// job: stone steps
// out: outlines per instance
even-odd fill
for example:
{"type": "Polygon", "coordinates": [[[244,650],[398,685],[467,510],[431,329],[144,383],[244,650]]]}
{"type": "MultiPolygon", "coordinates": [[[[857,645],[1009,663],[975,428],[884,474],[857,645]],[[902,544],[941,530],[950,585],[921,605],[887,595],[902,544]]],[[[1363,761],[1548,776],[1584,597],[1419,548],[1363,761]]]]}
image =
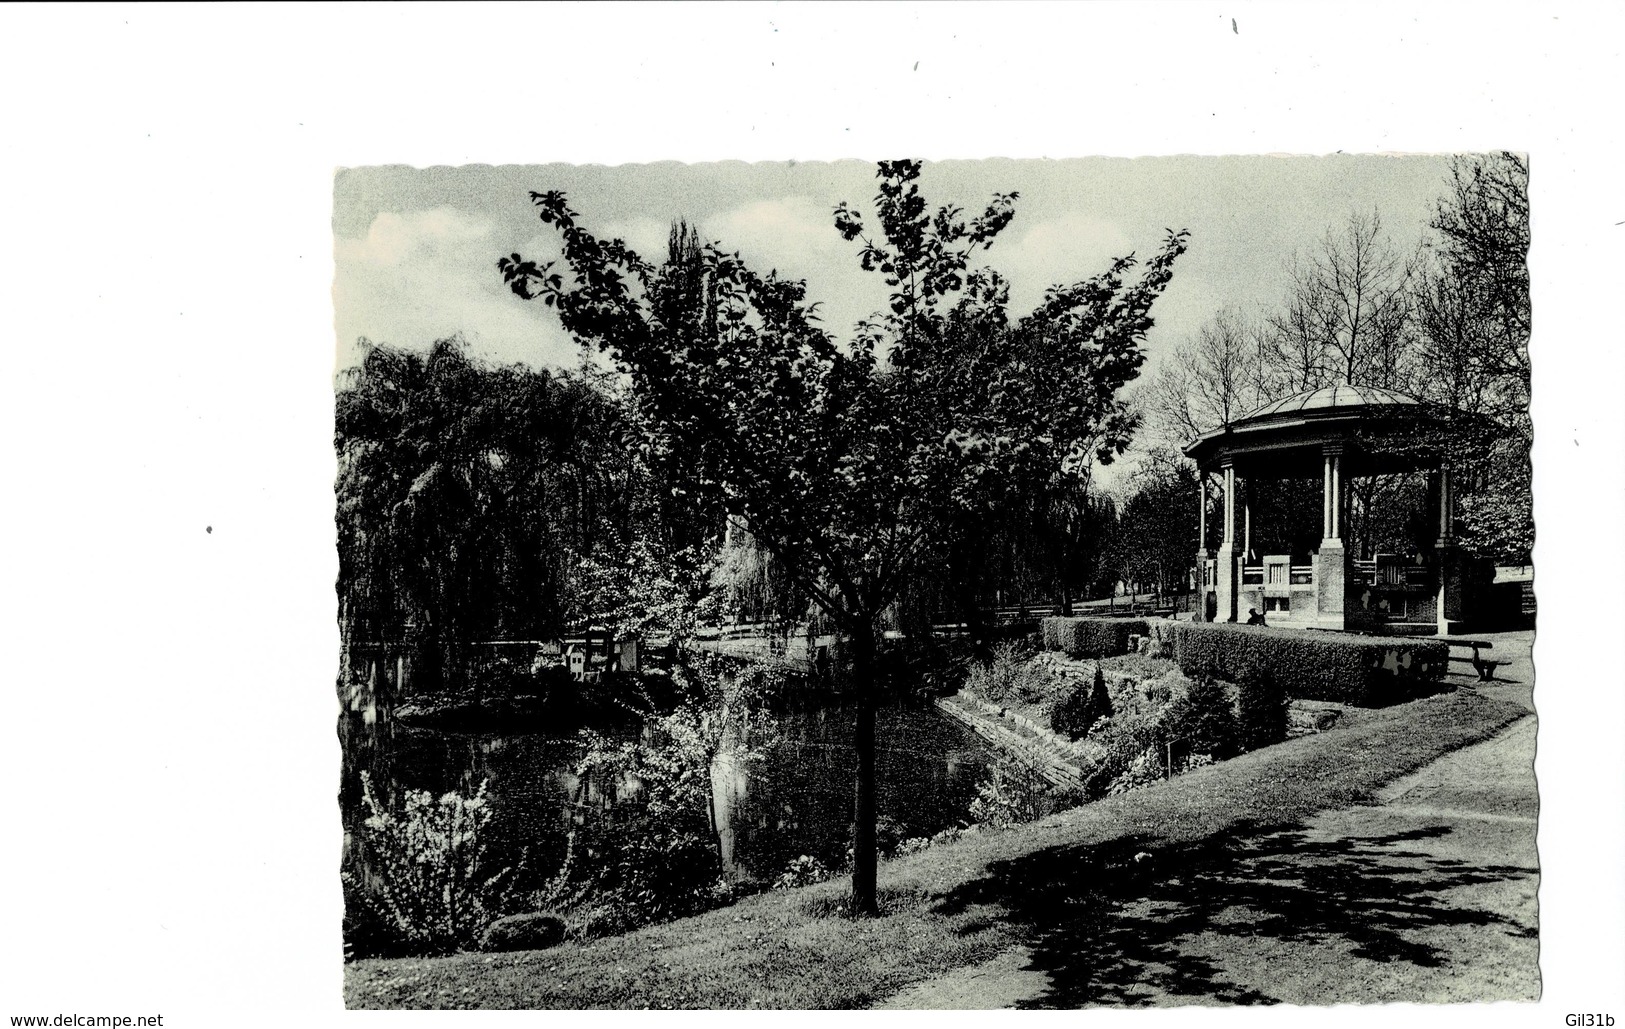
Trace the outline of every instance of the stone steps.
{"type": "Polygon", "coordinates": [[[1077,790],[1082,788],[1085,776],[1078,748],[1024,717],[968,695],[961,693],[936,700],[938,708],[962,723],[995,748],[1020,760],[1042,778],[1062,789],[1077,790]]]}

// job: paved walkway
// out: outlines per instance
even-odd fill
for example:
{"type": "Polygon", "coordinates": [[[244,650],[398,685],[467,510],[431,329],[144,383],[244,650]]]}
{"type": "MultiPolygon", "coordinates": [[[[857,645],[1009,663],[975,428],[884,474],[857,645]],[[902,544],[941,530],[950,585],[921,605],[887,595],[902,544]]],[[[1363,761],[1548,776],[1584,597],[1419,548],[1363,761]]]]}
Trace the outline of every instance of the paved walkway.
{"type": "MultiPolygon", "coordinates": [[[[1015,947],[991,961],[908,988],[877,1007],[957,1009],[1257,1003],[1474,1002],[1539,998],[1537,956],[1535,818],[1538,804],[1533,769],[1536,722],[1531,715],[1479,744],[1452,753],[1383,789],[1374,804],[1323,812],[1291,829],[1224,841],[1204,861],[1160,878],[1153,872],[1133,894],[1112,898],[1085,912],[1057,910],[1055,927],[1042,930],[1048,955],[1036,969],[1032,950],[1015,947]],[[1084,942],[1142,934],[1156,934],[1163,972],[1105,989],[1094,968],[1104,957],[1084,942]],[[1054,956],[1070,938],[1092,957],[1071,962],[1054,956]]],[[[1514,682],[1499,692],[1528,694],[1528,687],[1514,682]]]]}

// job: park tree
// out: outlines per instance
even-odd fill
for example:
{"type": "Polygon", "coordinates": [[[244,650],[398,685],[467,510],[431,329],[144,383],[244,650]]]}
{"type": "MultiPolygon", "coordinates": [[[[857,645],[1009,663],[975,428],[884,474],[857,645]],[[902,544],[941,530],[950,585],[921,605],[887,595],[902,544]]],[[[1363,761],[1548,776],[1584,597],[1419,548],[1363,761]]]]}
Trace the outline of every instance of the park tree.
{"type": "Polygon", "coordinates": [[[596,538],[630,525],[648,485],[629,455],[632,428],[619,405],[592,378],[517,367],[490,367],[471,358],[460,338],[438,340],[425,352],[365,342],[362,362],[342,375],[336,397],[338,589],[344,637],[405,646],[414,653],[414,682],[432,689],[458,644],[469,640],[554,633],[567,616],[578,562],[593,553],[596,538]]]}
{"type": "Polygon", "coordinates": [[[1139,403],[1157,440],[1166,448],[1177,449],[1201,433],[1226,424],[1273,399],[1266,356],[1268,336],[1265,328],[1234,307],[1221,309],[1197,330],[1195,334],[1179,341],[1139,391],[1139,403]]]}
{"type": "Polygon", "coordinates": [[[931,211],[918,188],[918,162],[880,162],[875,232],[848,203],[834,209],[835,226],[891,289],[889,310],[862,323],[843,346],[818,325],[804,283],[758,273],[717,244],[703,245],[687,266],[651,264],[621,242],[592,235],[560,192],[532,193],[540,218],[560,234],[560,260],[539,263],[514,254],[498,261],[513,292],[556,308],[567,331],[608,354],[630,380],[654,450],[671,457],[699,456],[729,515],[833,621],[847,643],[858,702],[852,910],[876,913],[875,670],[882,618],[914,575],[936,532],[956,512],[986,509],[1010,482],[1056,470],[1076,475],[1093,461],[1121,453],[1135,424],[1116,392],[1138,373],[1152,303],[1167,286],[1186,234],[1173,232],[1142,266],[1130,254],[1090,280],[1049,289],[1031,315],[1010,319],[1008,286],[996,272],[970,264],[1011,221],[1017,196],[998,195],[973,218],[951,204],[931,211]]]}
{"type": "Polygon", "coordinates": [[[1271,367],[1286,394],[1336,384],[1367,385],[1404,390],[1410,385],[1412,369],[1407,346],[1411,316],[1410,299],[1416,261],[1395,247],[1383,232],[1380,214],[1351,214],[1341,231],[1329,230],[1316,248],[1298,257],[1290,267],[1291,285],[1282,309],[1271,318],[1271,367]]]}
{"type": "Polygon", "coordinates": [[[1126,582],[1154,584],[1159,597],[1171,587],[1183,585],[1195,551],[1195,528],[1197,524],[1197,477],[1190,461],[1161,460],[1144,463],[1126,483],[1108,553],[1113,571],[1126,582]]]}
{"type": "MultiPolygon", "coordinates": [[[[1517,563],[1527,562],[1534,537],[1529,451],[1531,442],[1529,338],[1530,310],[1527,258],[1530,237],[1526,161],[1515,154],[1496,153],[1456,157],[1447,188],[1438,202],[1411,291],[1416,397],[1433,405],[1440,418],[1436,430],[1405,445],[1449,462],[1460,517],[1458,539],[1468,550],[1484,558],[1517,563]]],[[[1400,536],[1397,525],[1379,526],[1391,537],[1400,536]]],[[[1431,538],[1431,526],[1410,535],[1431,538]]],[[[1419,485],[1413,481],[1408,487],[1419,496],[1419,485]]],[[[1377,505],[1394,510],[1401,504],[1377,505]]]]}
{"type": "Polygon", "coordinates": [[[1431,225],[1435,233],[1415,295],[1422,376],[1419,395],[1457,413],[1450,446],[1452,463],[1465,472],[1461,499],[1463,543],[1481,555],[1509,561],[1526,561],[1533,542],[1529,455],[1533,429],[1529,418],[1531,309],[1527,261],[1530,239],[1527,160],[1504,152],[1456,158],[1447,191],[1438,203],[1431,225]]]}

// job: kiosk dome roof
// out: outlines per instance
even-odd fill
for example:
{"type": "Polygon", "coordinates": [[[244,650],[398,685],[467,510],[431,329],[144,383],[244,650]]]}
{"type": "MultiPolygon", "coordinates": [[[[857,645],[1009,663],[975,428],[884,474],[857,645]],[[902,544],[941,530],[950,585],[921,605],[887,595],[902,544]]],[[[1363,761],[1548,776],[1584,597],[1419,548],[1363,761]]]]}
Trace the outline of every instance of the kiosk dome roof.
{"type": "Polygon", "coordinates": [[[1370,386],[1335,385],[1323,387],[1293,395],[1267,404],[1237,419],[1234,426],[1278,415],[1304,414],[1314,410],[1335,409],[1370,408],[1397,405],[1419,406],[1420,402],[1414,398],[1392,390],[1370,386]]]}
{"type": "Polygon", "coordinates": [[[1362,427],[1427,426],[1439,413],[1433,406],[1394,390],[1371,386],[1334,385],[1299,393],[1270,402],[1230,422],[1202,432],[1182,449],[1201,466],[1221,453],[1238,454],[1261,450],[1278,450],[1284,446],[1314,446],[1329,438],[1352,435],[1362,427]]]}

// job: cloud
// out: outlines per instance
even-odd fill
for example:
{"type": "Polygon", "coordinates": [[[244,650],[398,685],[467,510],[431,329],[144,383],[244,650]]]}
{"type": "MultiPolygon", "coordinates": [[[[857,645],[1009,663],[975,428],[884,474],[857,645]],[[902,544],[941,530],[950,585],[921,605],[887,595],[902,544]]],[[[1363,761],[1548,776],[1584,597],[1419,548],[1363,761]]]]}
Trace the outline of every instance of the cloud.
{"type": "MultiPolygon", "coordinates": [[[[983,261],[1000,271],[1011,283],[1012,314],[1024,314],[1037,305],[1046,289],[1053,285],[1068,285],[1093,276],[1109,267],[1112,260],[1136,250],[1136,245],[1117,223],[1073,211],[1034,224],[1019,234],[1008,232],[998,240],[983,261]]],[[[1140,241],[1141,249],[1149,241],[1140,241]]]]}
{"type": "Polygon", "coordinates": [[[436,339],[461,332],[477,355],[502,363],[523,362],[538,365],[574,365],[578,350],[546,307],[516,298],[502,282],[494,263],[504,249],[494,222],[483,216],[446,207],[426,210],[377,214],[362,237],[339,237],[335,243],[335,323],[341,365],[355,360],[357,337],[414,348],[425,348],[436,339]]]}
{"type": "Polygon", "coordinates": [[[806,280],[809,300],[820,303],[819,314],[825,326],[842,339],[856,322],[885,307],[889,291],[878,274],[863,271],[858,261],[859,244],[844,240],[834,228],[831,205],[804,195],[758,201],[732,208],[707,221],[700,229],[729,249],[738,251],[747,263],[760,271],[777,270],[782,278],[806,280]]]}
{"type": "MultiPolygon", "coordinates": [[[[728,253],[737,252],[747,265],[762,275],[776,270],[781,278],[807,281],[809,301],[817,302],[823,324],[842,339],[856,321],[885,306],[888,290],[878,275],[860,269],[857,244],[844,240],[834,228],[829,204],[801,195],[751,201],[690,219],[704,242],[717,243],[728,253]]],[[[603,223],[600,232],[605,236],[621,238],[646,259],[658,261],[664,257],[671,221],[645,217],[628,217],[603,223]]]]}
{"type": "MultiPolygon", "coordinates": [[[[671,221],[640,216],[606,221],[601,226],[593,225],[586,226],[596,235],[604,239],[620,239],[645,260],[658,263],[666,257],[671,221]]],[[[542,247],[557,248],[556,236],[537,247],[537,252],[542,252],[542,247]]]]}
{"type": "Polygon", "coordinates": [[[407,261],[467,248],[469,244],[484,242],[492,236],[493,226],[489,219],[448,208],[403,213],[383,212],[374,218],[365,236],[360,239],[339,239],[336,244],[338,253],[374,267],[393,267],[407,261]]]}

